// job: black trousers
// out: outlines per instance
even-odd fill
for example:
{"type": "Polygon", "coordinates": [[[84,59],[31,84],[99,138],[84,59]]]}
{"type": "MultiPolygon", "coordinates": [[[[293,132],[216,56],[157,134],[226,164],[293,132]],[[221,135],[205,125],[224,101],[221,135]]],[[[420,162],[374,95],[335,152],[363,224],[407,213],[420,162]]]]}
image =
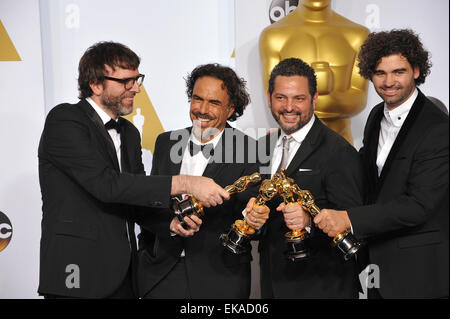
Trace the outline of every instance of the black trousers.
{"type": "Polygon", "coordinates": [[[155,286],[148,292],[144,295],[143,299],[190,299],[189,284],[186,270],[185,259],[184,257],[180,257],[178,261],[175,265],[165,277],[155,286]]]}

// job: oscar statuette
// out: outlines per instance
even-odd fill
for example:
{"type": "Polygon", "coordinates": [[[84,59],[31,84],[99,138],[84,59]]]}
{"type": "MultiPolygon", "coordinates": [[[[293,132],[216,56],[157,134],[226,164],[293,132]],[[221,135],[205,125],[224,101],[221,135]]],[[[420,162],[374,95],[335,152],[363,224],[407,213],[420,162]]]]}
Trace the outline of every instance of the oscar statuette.
{"type": "MultiPolygon", "coordinates": [[[[241,254],[248,251],[252,248],[249,243],[251,238],[255,233],[255,229],[247,224],[245,220],[236,220],[228,232],[221,235],[220,238],[224,246],[232,252],[236,254],[241,254]]],[[[273,179],[271,180],[267,179],[262,182],[259,190],[259,194],[256,199],[254,205],[264,205],[268,201],[272,199],[277,193],[276,186],[273,179]]]]}
{"type": "MultiPolygon", "coordinates": [[[[287,247],[287,251],[284,253],[289,260],[293,261],[306,260],[309,256],[309,252],[305,240],[307,238],[308,232],[304,229],[298,229],[287,232],[285,235],[285,239],[287,247]]],[[[285,205],[287,205],[298,202],[294,198],[294,194],[293,190],[299,188],[294,182],[293,178],[286,177],[285,173],[285,169],[281,169],[280,173],[280,177],[277,185],[278,194],[283,198],[285,205]]]]}
{"type": "MultiPolygon", "coordinates": [[[[349,230],[345,230],[334,237],[332,241],[332,245],[339,248],[344,255],[344,259],[348,260],[358,251],[361,246],[361,244],[354,236],[349,230]]],[[[299,197],[298,201],[302,206],[313,218],[320,213],[320,209],[315,205],[313,195],[307,190],[301,190],[297,185],[297,188],[294,188],[294,191],[299,197]]]]}
{"type": "MultiPolygon", "coordinates": [[[[175,214],[183,227],[183,228],[188,229],[189,227],[184,220],[184,217],[194,215],[200,218],[204,216],[204,212],[202,203],[193,196],[189,195],[186,199],[181,200],[176,197],[172,198],[172,207],[175,214]]],[[[249,176],[245,176],[241,177],[237,180],[231,185],[229,185],[224,188],[230,195],[233,194],[244,191],[250,183],[256,183],[261,181],[261,177],[259,173],[256,172],[249,176]]]]}

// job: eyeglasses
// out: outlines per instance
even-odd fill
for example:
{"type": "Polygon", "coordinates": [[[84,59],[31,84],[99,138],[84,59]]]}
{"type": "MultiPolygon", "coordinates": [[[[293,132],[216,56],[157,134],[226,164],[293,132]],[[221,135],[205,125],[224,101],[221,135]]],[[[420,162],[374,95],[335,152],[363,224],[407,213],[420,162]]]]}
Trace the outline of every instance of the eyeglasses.
{"type": "Polygon", "coordinates": [[[138,76],[129,78],[121,79],[107,76],[103,76],[104,79],[106,79],[118,82],[124,84],[125,89],[128,90],[130,90],[134,85],[136,81],[139,87],[142,85],[142,84],[144,80],[145,76],[144,74],[139,74],[138,76]]]}

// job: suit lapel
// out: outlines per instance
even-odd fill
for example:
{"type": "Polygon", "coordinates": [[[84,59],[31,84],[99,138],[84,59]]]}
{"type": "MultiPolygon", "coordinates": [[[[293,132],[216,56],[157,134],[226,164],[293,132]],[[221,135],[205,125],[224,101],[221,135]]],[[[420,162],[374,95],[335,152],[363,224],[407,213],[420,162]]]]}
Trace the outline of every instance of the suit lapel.
{"type": "Polygon", "coordinates": [[[375,108],[374,113],[372,119],[368,121],[366,131],[367,136],[365,136],[364,146],[365,150],[363,156],[363,162],[366,166],[367,176],[369,182],[368,185],[369,189],[368,191],[369,201],[373,202],[378,195],[379,188],[379,184],[378,169],[376,164],[377,154],[381,120],[383,116],[384,112],[384,102],[379,104],[375,108]]]}
{"type": "Polygon", "coordinates": [[[187,145],[191,131],[191,128],[187,128],[171,132],[169,138],[165,142],[167,146],[162,154],[165,156],[161,158],[158,164],[159,167],[162,167],[162,171],[166,174],[171,175],[176,175],[180,174],[181,167],[184,154],[187,148],[187,145]],[[176,163],[170,158],[172,149],[177,143],[181,143],[180,145],[175,147],[178,149],[178,154],[175,155],[181,160],[176,163]],[[177,139],[171,139],[171,136],[175,136],[177,139]],[[188,131],[186,133],[182,131],[188,131]]]}
{"type": "Polygon", "coordinates": [[[290,163],[286,170],[286,175],[291,176],[300,166],[314,151],[318,147],[320,143],[320,139],[322,132],[324,128],[324,124],[316,117],[313,125],[304,140],[301,144],[294,157],[290,163]]]}
{"type": "MultiPolygon", "coordinates": [[[[124,122],[121,126],[120,138],[121,142],[121,157],[120,155],[121,161],[121,168],[122,172],[134,173],[133,172],[130,162],[130,157],[131,155],[128,150],[128,145],[130,145],[130,143],[128,140],[130,134],[129,133],[129,127],[124,122]]],[[[119,118],[119,121],[126,121],[122,118],[119,118]]]]}
{"type": "Polygon", "coordinates": [[[119,166],[116,153],[114,144],[110,136],[105,128],[103,123],[100,117],[97,113],[92,107],[86,100],[82,100],[78,103],[81,108],[87,115],[95,127],[100,136],[100,139],[105,143],[101,143],[104,147],[105,151],[108,155],[112,162],[116,170],[119,171],[119,166]]]}
{"type": "Polygon", "coordinates": [[[400,130],[396,138],[387,158],[380,175],[380,183],[382,183],[389,170],[393,160],[401,148],[408,136],[411,138],[410,133],[419,114],[422,109],[425,102],[425,97],[420,91],[410,110],[407,117],[400,130]]]}
{"type": "MultiPolygon", "coordinates": [[[[233,130],[233,128],[227,123],[223,133],[214,150],[215,155],[210,158],[208,164],[205,169],[202,176],[208,177],[214,179],[230,164],[226,163],[226,159],[225,155],[231,151],[235,157],[235,141],[227,141],[227,130],[233,130]],[[229,149],[231,145],[232,149],[229,149]],[[221,157],[218,160],[217,157],[221,157]]],[[[231,133],[230,136],[234,136],[231,133]]]]}
{"type": "Polygon", "coordinates": [[[264,175],[264,179],[266,178],[271,179],[270,173],[272,169],[272,165],[273,153],[276,146],[279,138],[281,134],[281,130],[279,127],[276,132],[268,133],[258,141],[258,160],[266,173],[264,175]],[[265,153],[263,154],[259,154],[261,148],[263,148],[265,153]]]}

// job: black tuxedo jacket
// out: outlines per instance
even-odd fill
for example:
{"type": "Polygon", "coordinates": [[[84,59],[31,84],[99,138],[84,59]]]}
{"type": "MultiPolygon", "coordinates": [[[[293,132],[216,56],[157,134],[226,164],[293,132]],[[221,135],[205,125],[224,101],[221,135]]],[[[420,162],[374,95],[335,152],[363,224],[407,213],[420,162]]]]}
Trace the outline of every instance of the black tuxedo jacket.
{"type": "Polygon", "coordinates": [[[379,178],[376,163],[380,123],[383,116],[384,103],[379,104],[373,108],[368,118],[364,133],[363,147],[360,151],[368,180],[369,191],[366,206],[355,208],[348,211],[355,235],[367,239],[370,256],[370,263],[378,265],[380,272],[380,284],[379,291],[383,298],[432,298],[448,296],[449,273],[448,234],[449,158],[449,126],[448,117],[435,106],[420,91],[392,147],[379,178]]]}
{"type": "MultiPolygon", "coordinates": [[[[196,298],[248,298],[250,291],[250,270],[251,254],[235,255],[229,252],[222,244],[219,238],[221,234],[227,232],[236,219],[243,219],[242,212],[251,196],[260,185],[255,183],[247,191],[231,195],[229,200],[218,206],[204,209],[205,214],[202,218],[202,224],[199,231],[193,237],[183,238],[179,236],[167,237],[162,237],[143,226],[139,238],[139,289],[141,297],[147,293],[167,275],[178,260],[183,249],[185,250],[185,261],[191,297],[196,298]]],[[[221,138],[214,151],[215,158],[222,157],[221,163],[210,161],[205,170],[203,176],[209,177],[223,187],[234,183],[239,177],[252,174],[259,168],[254,164],[248,163],[249,159],[242,156],[247,152],[249,140],[252,145],[256,145],[256,141],[227,125],[221,138]],[[238,161],[235,157],[243,157],[238,161]]],[[[156,140],[152,171],[152,175],[178,175],[181,168],[181,161],[191,130],[191,128],[160,134],[156,140]],[[177,153],[178,161],[174,164],[173,157],[177,153]]]]}
{"type": "MultiPolygon", "coordinates": [[[[319,229],[313,226],[307,244],[311,251],[311,258],[307,261],[294,262],[287,260],[284,254],[286,250],[284,235],[289,230],[285,224],[282,213],[275,210],[282,200],[279,196],[267,204],[272,210],[261,236],[259,245],[260,257],[262,298],[357,298],[359,286],[357,266],[355,260],[345,261],[341,253],[338,249],[331,246],[331,239],[319,229]]],[[[309,190],[314,197],[316,205],[321,208],[343,209],[360,205],[363,197],[362,171],[357,151],[343,138],[323,124],[317,117],[312,127],[286,170],[286,175],[294,179],[301,189],[309,190]]],[[[264,138],[268,147],[268,140],[278,133],[274,133],[264,138]]],[[[273,141],[268,151],[272,152],[275,145],[273,141]]],[[[258,141],[261,147],[262,141],[258,141]]]]}
{"type": "Polygon", "coordinates": [[[145,176],[141,158],[140,138],[137,129],[125,119],[121,133],[121,148],[122,174],[120,171],[114,145],[99,116],[86,100],[82,100],[77,104],[61,104],[52,109],[47,116],[39,147],[39,174],[43,204],[42,232],[40,256],[40,282],[38,292],[44,294],[89,298],[101,298],[110,296],[121,284],[129,268],[132,252],[136,251],[133,227],[134,215],[138,213],[158,217],[153,224],[154,230],[169,233],[169,224],[171,216],[163,216],[142,207],[169,207],[170,201],[171,176],[145,176]],[[129,242],[127,231],[131,237],[129,242]]]}

